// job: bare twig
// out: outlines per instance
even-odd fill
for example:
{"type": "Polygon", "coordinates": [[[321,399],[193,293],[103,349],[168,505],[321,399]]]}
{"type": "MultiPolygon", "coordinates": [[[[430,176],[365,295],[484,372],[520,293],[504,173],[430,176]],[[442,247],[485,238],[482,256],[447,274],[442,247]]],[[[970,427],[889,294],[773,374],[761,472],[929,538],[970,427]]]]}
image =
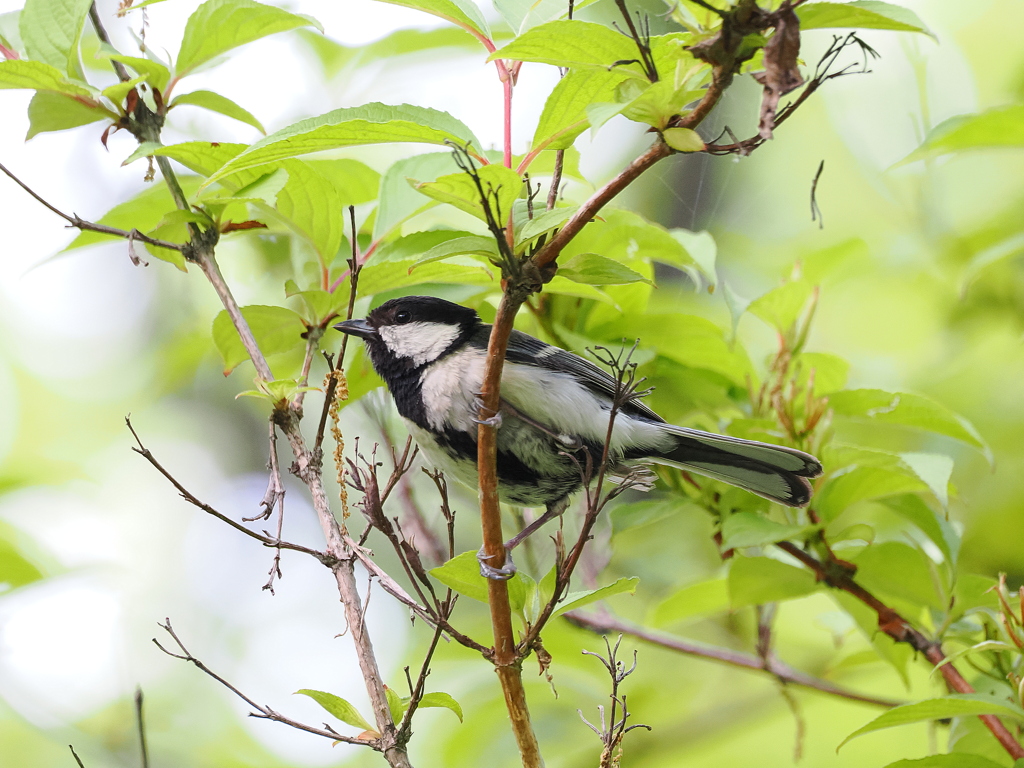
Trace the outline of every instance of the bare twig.
{"type": "Polygon", "coordinates": [[[17,184],[31,196],[49,210],[68,222],[68,225],[85,231],[91,231],[107,235],[124,238],[130,241],[135,240],[151,245],[180,252],[185,251],[188,246],[149,237],[137,230],[124,230],[84,220],[74,214],[70,215],[64,213],[49,203],[35,192],[4,166],[0,163],[0,170],[17,184]]]}
{"type": "Polygon", "coordinates": [[[84,764],[81,759],[76,752],[73,745],[68,745],[71,752],[79,768],[85,768],[84,764]]]}
{"type": "Polygon", "coordinates": [[[608,614],[585,614],[578,611],[563,614],[570,623],[599,634],[620,633],[627,634],[655,645],[687,655],[702,658],[740,668],[766,672],[781,682],[813,689],[830,695],[883,707],[898,706],[906,702],[870,696],[858,693],[800,671],[779,660],[771,653],[765,658],[732,650],[699,643],[652,630],[629,623],[608,614]]]}
{"type": "Polygon", "coordinates": [[[583,650],[582,654],[592,656],[598,659],[606,669],[612,681],[610,716],[606,719],[604,706],[599,706],[600,719],[600,727],[590,723],[583,715],[581,710],[576,710],[583,722],[595,732],[604,745],[599,764],[601,768],[618,768],[622,754],[622,740],[629,731],[638,728],[644,728],[650,731],[652,726],[642,724],[626,725],[630,715],[625,694],[620,694],[619,688],[625,678],[634,672],[637,666],[637,653],[634,649],[632,665],[627,669],[624,663],[616,658],[622,638],[621,633],[613,647],[606,636],[603,638],[606,646],[606,657],[591,651],[583,650]]]}
{"type": "Polygon", "coordinates": [[[248,704],[255,711],[250,713],[250,716],[282,723],[296,729],[324,737],[333,741],[366,746],[381,752],[381,744],[379,739],[368,740],[342,735],[333,730],[320,729],[291,719],[273,710],[267,706],[258,704],[228,681],[214,672],[201,661],[190,653],[174,631],[169,619],[165,619],[165,623],[158,625],[168,633],[180,650],[179,654],[165,648],[157,639],[153,638],[154,644],[167,655],[191,663],[207,675],[215,680],[248,704]]]}

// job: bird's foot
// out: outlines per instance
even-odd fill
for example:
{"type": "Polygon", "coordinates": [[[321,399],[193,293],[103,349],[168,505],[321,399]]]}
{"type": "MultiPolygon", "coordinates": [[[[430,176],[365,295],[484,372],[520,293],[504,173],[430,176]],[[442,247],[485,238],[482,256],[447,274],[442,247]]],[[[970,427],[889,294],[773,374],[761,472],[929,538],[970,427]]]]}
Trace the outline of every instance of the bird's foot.
{"type": "Polygon", "coordinates": [[[511,553],[511,549],[506,549],[504,566],[496,568],[486,562],[494,557],[486,554],[485,550],[482,547],[477,554],[480,570],[482,576],[489,579],[506,581],[511,578],[516,573],[517,569],[512,559],[511,553]]]}
{"type": "MultiPolygon", "coordinates": [[[[500,411],[496,411],[492,416],[485,418],[473,418],[472,421],[477,424],[480,424],[497,428],[502,425],[502,416],[500,411]]],[[[478,415],[491,410],[484,405],[479,393],[474,398],[478,415]]]]}

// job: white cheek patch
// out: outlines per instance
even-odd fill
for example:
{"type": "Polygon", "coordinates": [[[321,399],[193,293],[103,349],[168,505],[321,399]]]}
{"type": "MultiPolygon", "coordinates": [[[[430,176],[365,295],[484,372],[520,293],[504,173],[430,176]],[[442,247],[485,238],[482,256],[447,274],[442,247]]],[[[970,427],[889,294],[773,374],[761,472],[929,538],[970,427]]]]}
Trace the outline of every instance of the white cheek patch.
{"type": "Polygon", "coordinates": [[[460,327],[448,324],[425,322],[414,322],[401,325],[391,325],[379,327],[377,331],[383,342],[395,356],[410,359],[418,366],[435,359],[450,346],[460,333],[460,327]]]}

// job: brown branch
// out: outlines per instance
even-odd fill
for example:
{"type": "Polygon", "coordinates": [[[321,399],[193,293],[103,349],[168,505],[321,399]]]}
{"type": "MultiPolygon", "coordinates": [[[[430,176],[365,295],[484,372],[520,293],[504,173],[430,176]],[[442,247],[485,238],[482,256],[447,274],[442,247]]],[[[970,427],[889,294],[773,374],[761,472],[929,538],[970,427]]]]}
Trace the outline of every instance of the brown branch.
{"type": "Polygon", "coordinates": [[[332,729],[328,730],[317,728],[286,717],[266,706],[258,704],[225,679],[214,672],[200,660],[192,655],[177,636],[168,618],[164,624],[159,624],[171,637],[180,650],[181,654],[170,651],[155,638],[151,639],[159,649],[169,656],[191,663],[207,675],[218,682],[244,701],[255,710],[250,716],[282,723],[296,729],[327,738],[333,741],[366,746],[381,752],[381,744],[379,739],[369,740],[341,735],[332,729]]]}
{"type": "Polygon", "coordinates": [[[621,633],[629,635],[666,649],[740,668],[765,672],[771,675],[781,683],[798,685],[831,695],[882,707],[895,707],[907,702],[874,697],[858,693],[800,671],[781,661],[770,653],[763,657],[695,642],[634,625],[607,614],[590,615],[575,611],[564,614],[564,618],[576,626],[600,634],[621,633]]]}
{"type": "Polygon", "coordinates": [[[189,491],[166,469],[162,466],[149,449],[144,446],[130,421],[130,417],[126,417],[126,424],[138,444],[132,450],[144,457],[154,468],[170,482],[184,499],[205,512],[227,524],[238,531],[270,548],[285,549],[310,555],[329,565],[332,559],[324,553],[316,550],[256,533],[210,506],[199,499],[189,491]]]}
{"type": "MultiPolygon", "coordinates": [[[[851,567],[837,560],[823,563],[791,542],[777,542],[776,546],[791,555],[815,573],[819,581],[848,593],[875,611],[878,617],[879,629],[896,641],[906,643],[924,655],[941,673],[949,687],[958,693],[975,693],[974,689],[946,657],[939,642],[928,639],[895,610],[885,604],[853,580],[851,567]]],[[[1024,748],[995,715],[979,715],[978,717],[992,733],[1009,755],[1015,759],[1024,758],[1024,748]]]]}
{"type": "Polygon", "coordinates": [[[38,202],[51,211],[68,222],[68,226],[77,228],[84,231],[91,231],[107,235],[140,241],[153,246],[181,252],[188,248],[184,245],[149,237],[136,229],[130,230],[124,230],[84,220],[74,214],[70,215],[64,213],[52,205],[36,193],[4,166],[0,163],[0,170],[17,184],[38,202]]]}

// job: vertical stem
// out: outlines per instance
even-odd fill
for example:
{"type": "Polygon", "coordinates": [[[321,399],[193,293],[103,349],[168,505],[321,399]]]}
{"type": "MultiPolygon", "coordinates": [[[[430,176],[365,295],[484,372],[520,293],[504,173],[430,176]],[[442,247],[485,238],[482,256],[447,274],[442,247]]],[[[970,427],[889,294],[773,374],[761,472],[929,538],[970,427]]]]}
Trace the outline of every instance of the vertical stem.
{"type": "Polygon", "coordinates": [[[513,80],[511,72],[507,70],[507,75],[503,82],[504,100],[504,149],[503,164],[508,168],[512,168],[512,133],[511,118],[513,86],[513,80]]]}

